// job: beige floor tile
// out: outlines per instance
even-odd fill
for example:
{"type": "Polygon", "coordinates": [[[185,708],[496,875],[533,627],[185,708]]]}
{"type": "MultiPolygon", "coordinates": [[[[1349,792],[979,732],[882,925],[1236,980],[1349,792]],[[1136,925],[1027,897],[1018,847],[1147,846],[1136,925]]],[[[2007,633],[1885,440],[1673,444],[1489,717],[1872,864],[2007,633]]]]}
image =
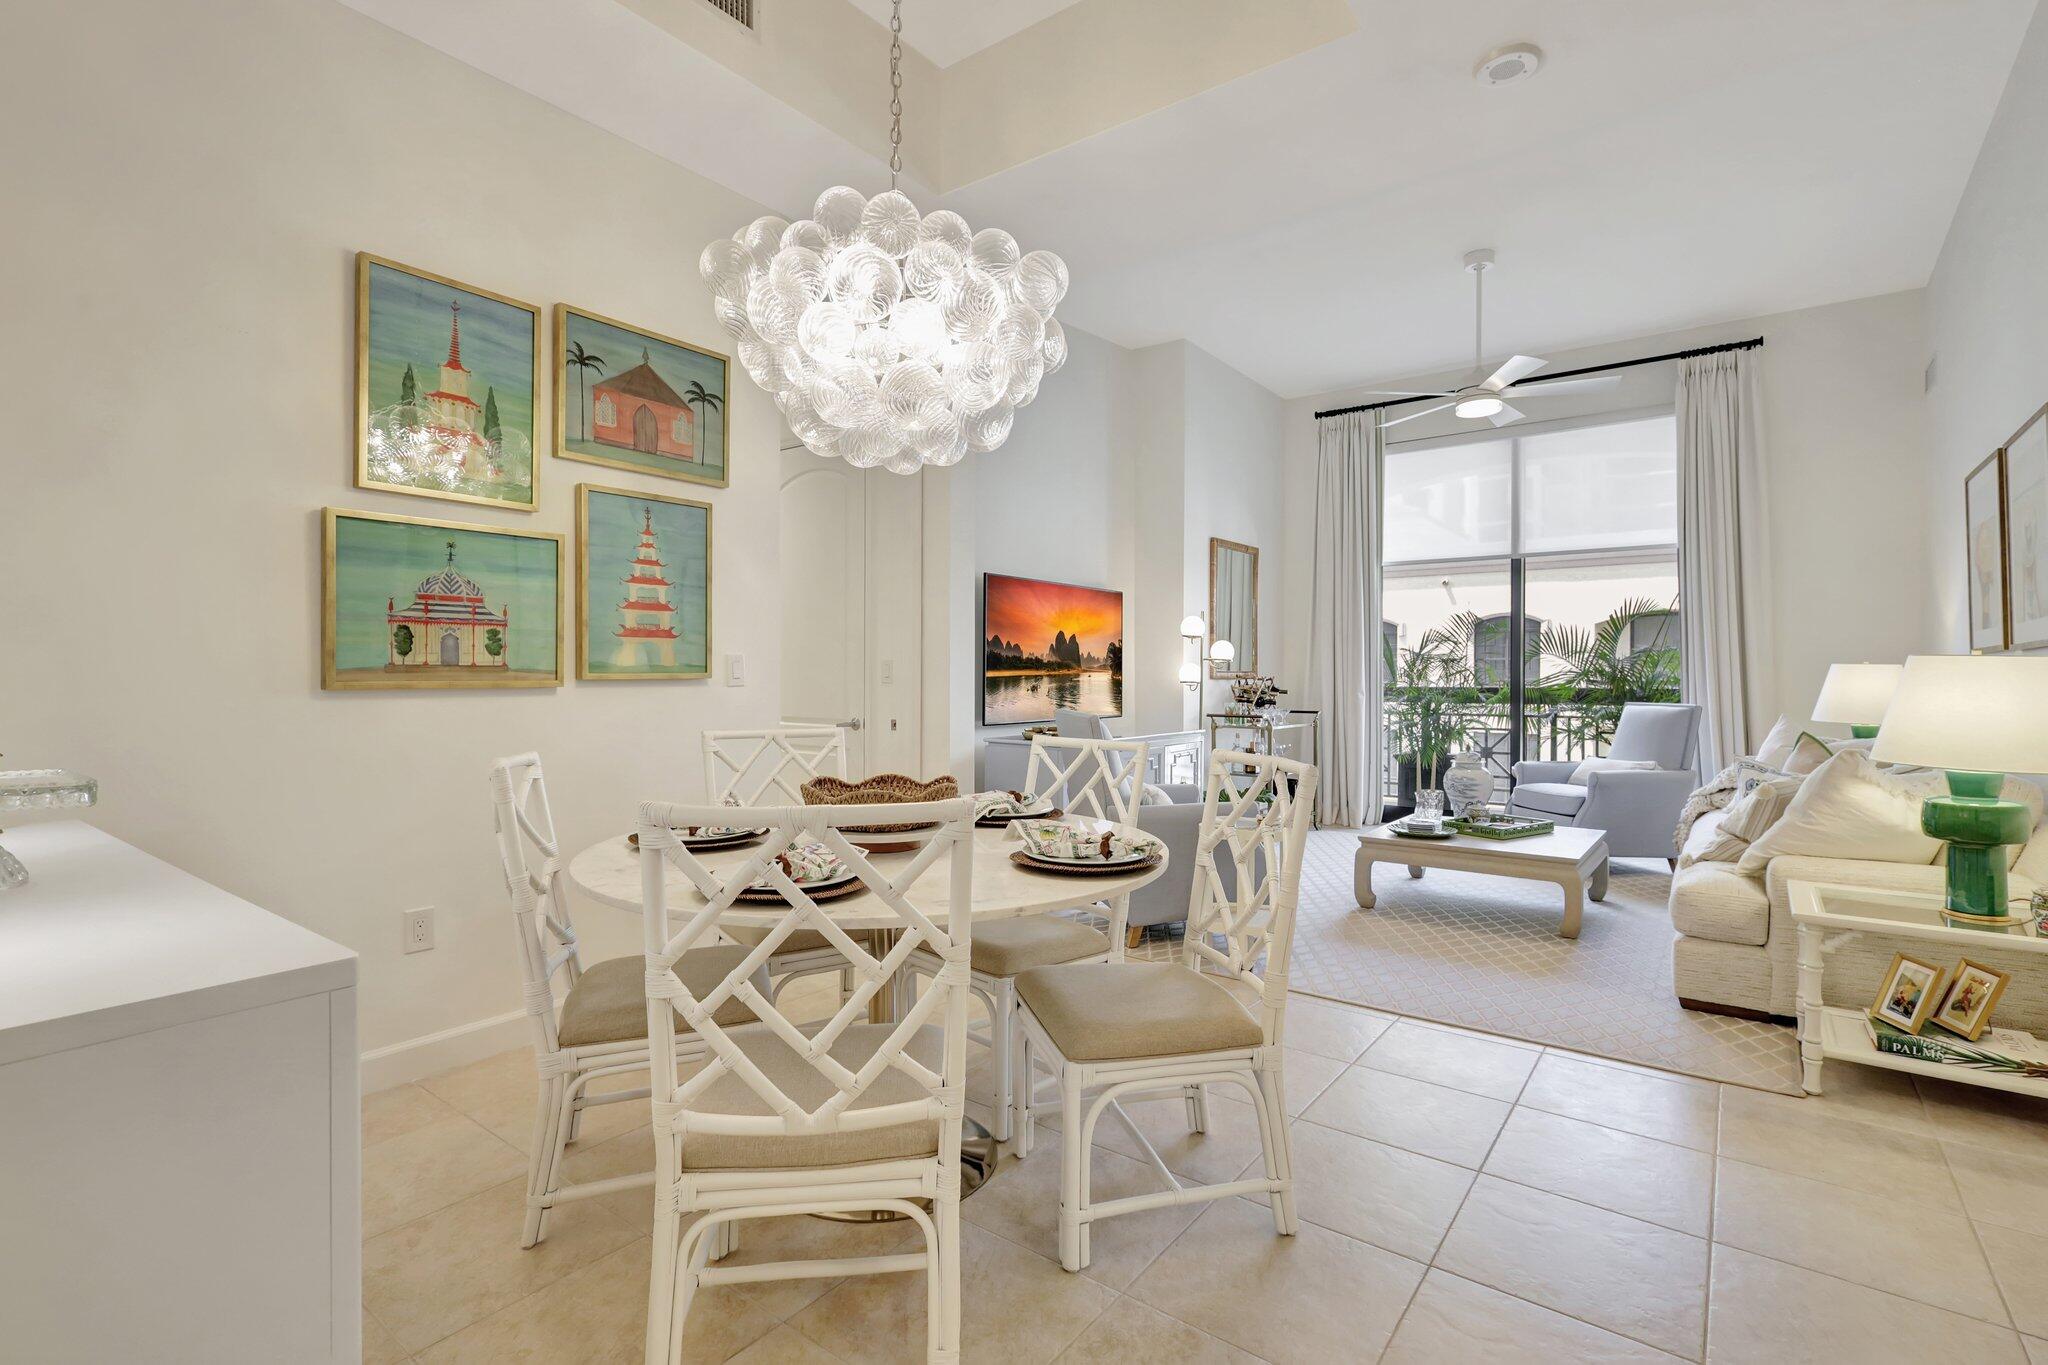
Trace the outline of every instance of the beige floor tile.
{"type": "Polygon", "coordinates": [[[1587,1365],[1653,1365],[1674,1362],[1676,1357],[1564,1315],[1437,1269],[1429,1271],[1381,1360],[1381,1365],[1446,1365],[1450,1362],[1484,1362],[1488,1365],[1548,1365],[1567,1360],[1587,1365]]]}
{"type": "MultiPolygon", "coordinates": [[[[1017,1242],[1044,1257],[1057,1260],[1061,1154],[1058,1135],[1054,1133],[1023,1162],[1006,1163],[992,1179],[962,1204],[963,1219],[1017,1242]]],[[[1122,1290],[1201,1212],[1199,1205],[1148,1210],[1105,1219],[1092,1224],[1091,1262],[1083,1273],[1112,1288],[1122,1290]]],[[[1091,1197],[1098,1201],[1158,1191],[1166,1186],[1152,1165],[1097,1146],[1092,1151],[1091,1197]]]]}
{"type": "Polygon", "coordinates": [[[2048,1340],[2031,1336],[2022,1336],[2022,1342],[2032,1365],[2048,1365],[2048,1340]]]}
{"type": "Polygon", "coordinates": [[[511,1180],[366,1242],[363,1249],[363,1295],[366,1308],[391,1330],[401,1346],[414,1354],[643,1235],[591,1201],[566,1205],[552,1212],[545,1238],[530,1250],[518,1247],[524,1212],[524,1180],[511,1180]]]}
{"type": "Polygon", "coordinates": [[[1809,1117],[1817,1115],[1889,1128],[1930,1138],[1937,1135],[1910,1075],[1860,1065],[1828,1065],[1823,1070],[1823,1094],[1802,1096],[1786,1095],[1745,1089],[1745,1098],[1763,1105],[1793,1106],[1809,1117]]]}
{"type": "Polygon", "coordinates": [[[1835,1117],[1743,1087],[1723,1086],[1719,1153],[1723,1156],[1832,1183],[1953,1210],[1960,1208],[1954,1181],[1950,1179],[1937,1142],[1922,1136],[1835,1117]]]}
{"type": "Polygon", "coordinates": [[[1387,1031],[1360,1057],[1357,1065],[1507,1101],[1515,1100],[1541,1053],[1471,1034],[1426,1027],[1404,1019],[1387,1031]]]}
{"type": "Polygon", "coordinates": [[[527,1162],[520,1153],[467,1118],[458,1116],[440,1120],[363,1149],[363,1232],[368,1239],[515,1177],[524,1177],[527,1162]]]}
{"type": "Polygon", "coordinates": [[[1714,1150],[1718,1120],[1719,1086],[1680,1079],[1639,1069],[1599,1064],[1553,1051],[1542,1056],[1518,1100],[1522,1105],[1710,1153],[1714,1150]]]}
{"type": "Polygon", "coordinates": [[[1397,1022],[1405,1022],[1467,1038],[1519,1048],[1540,1054],[1547,1050],[1542,1043],[1498,1033],[1468,1028],[1427,1018],[1404,1016],[1396,1016],[1397,1022]]]}
{"type": "MultiPolygon", "coordinates": [[[[1077,1337],[1116,1298],[1113,1292],[1085,1276],[1068,1274],[1051,1261],[963,1220],[963,1284],[962,1361],[1048,1362],[1077,1337]]],[[[927,1346],[926,1277],[914,1273],[847,1280],[794,1317],[790,1323],[813,1342],[852,1362],[923,1361],[927,1346]]]]}
{"type": "MultiPolygon", "coordinates": [[[[418,1358],[426,1365],[639,1365],[644,1362],[650,1245],[638,1237],[632,1243],[438,1343],[418,1358]]],[[[684,1362],[721,1362],[774,1331],[778,1321],[729,1285],[698,1291],[685,1323],[684,1362]]]]}
{"type": "Polygon", "coordinates": [[[2027,1365],[2016,1333],[1977,1320],[1727,1246],[1715,1246],[1706,1356],[1711,1365],[1842,1365],[1846,1362],[1970,1361],[1970,1365],[2027,1365]]]}
{"type": "Polygon", "coordinates": [[[1704,1240],[1557,1196],[1481,1175],[1436,1257],[1441,1268],[1677,1355],[1698,1358],[1706,1296],[1707,1244],[1704,1240]]]}
{"type": "MultiPolygon", "coordinates": [[[[654,1162],[652,1127],[643,1127],[606,1141],[589,1145],[577,1144],[566,1153],[563,1171],[567,1183],[582,1183],[653,1171],[654,1162]]],[[[652,1186],[631,1188],[595,1198],[595,1202],[643,1233],[651,1231],[653,1221],[652,1186]]]]}
{"type": "MultiPolygon", "coordinates": [[[[524,1094],[507,1093],[489,1100],[469,1113],[470,1117],[522,1152],[530,1152],[539,1093],[539,1081],[532,1078],[524,1094]]],[[[579,1136],[568,1150],[572,1151],[593,1146],[650,1124],[651,1110],[647,1097],[594,1106],[584,1110],[579,1136]]],[[[646,1084],[642,1077],[612,1088],[625,1089],[646,1084]]]]}
{"type": "MultiPolygon", "coordinates": [[[[1337,1232],[1423,1262],[1430,1260],[1475,1178],[1471,1170],[1306,1121],[1292,1124],[1299,1217],[1337,1232]]],[[[1256,1161],[1241,1174],[1245,1179],[1260,1173],[1256,1161]]],[[[1250,1196],[1263,1205],[1265,1195],[1250,1196]]]]}
{"type": "Polygon", "coordinates": [[[1421,1264],[1304,1222],[1294,1237],[1276,1236],[1270,1212],[1249,1201],[1232,1199],[1214,1203],[1131,1287],[1132,1296],[1171,1316],[1267,1360],[1284,1363],[1371,1360],[1383,1349],[1424,1270],[1421,1264]]]}
{"type": "Polygon", "coordinates": [[[1258,1365],[1258,1358],[1124,1296],[1111,1305],[1058,1359],[1061,1365],[1258,1365]]]}
{"type": "Polygon", "coordinates": [[[815,1344],[787,1325],[782,1325],[730,1359],[730,1365],[836,1365],[839,1358],[815,1344]]]}
{"type": "Polygon", "coordinates": [[[1356,1008],[1290,993],[1284,1016],[1282,1036],[1286,1046],[1349,1063],[1354,1061],[1394,1022],[1386,1016],[1356,1008]]]}
{"type": "MultiPolygon", "coordinates": [[[[923,1250],[923,1234],[908,1221],[880,1223],[845,1223],[800,1215],[747,1221],[740,1226],[740,1249],[719,1264],[733,1266],[781,1261],[844,1258],[923,1250]]],[[[735,1286],[741,1292],[778,1319],[787,1320],[847,1279],[840,1276],[820,1279],[769,1281],[735,1286]]]]}
{"type": "Polygon", "coordinates": [[[1435,1158],[1475,1169],[1482,1163],[1511,1106],[1503,1102],[1364,1067],[1352,1067],[1303,1112],[1302,1118],[1435,1158]]]}
{"type": "Polygon", "coordinates": [[[1986,1223],[1976,1229],[2015,1326],[2025,1333],[2048,1339],[2048,1238],[1986,1223]]]}
{"type": "Polygon", "coordinates": [[[1510,1116],[1482,1169],[1489,1174],[1701,1237],[1708,1235],[1713,1194],[1714,1159],[1706,1153],[1546,1112],[1518,1107],[1510,1116]]]}
{"type": "Polygon", "coordinates": [[[473,1114],[513,1101],[523,1101],[531,1110],[538,1083],[536,1066],[531,1048],[520,1047],[428,1077],[419,1082],[420,1086],[465,1114],[473,1114]]]}
{"type": "Polygon", "coordinates": [[[1931,1078],[1915,1078],[1935,1134],[1945,1140],[2035,1156],[2048,1148],[2048,1101],[1931,1078]]]}
{"type": "MultiPolygon", "coordinates": [[[[1208,1129],[1204,1134],[1189,1131],[1184,1102],[1178,1098],[1124,1103],[1123,1109],[1176,1175],[1205,1184],[1232,1181],[1248,1162],[1262,1153],[1258,1116],[1252,1105],[1229,1097],[1243,1092],[1230,1087],[1211,1086],[1208,1103],[1208,1129]]],[[[1113,1112],[1105,1110],[1094,1131],[1095,1144],[1136,1160],[1147,1160],[1145,1154],[1113,1112]]],[[[1049,1129],[1040,1138],[1052,1139],[1049,1129]]]]}
{"type": "Polygon", "coordinates": [[[405,1084],[364,1096],[362,1103],[362,1144],[367,1146],[407,1134],[436,1121],[456,1116],[458,1111],[417,1085],[405,1084]]]}
{"type": "Polygon", "coordinates": [[[395,1337],[365,1310],[362,1315],[362,1365],[405,1365],[413,1359],[399,1344],[395,1337]]]}
{"type": "Polygon", "coordinates": [[[2004,1326],[2008,1319],[1968,1219],[1931,1208],[1905,1207],[1889,1196],[1848,1189],[1725,1159],[1719,1163],[1714,1228],[1715,1241],[2004,1326]],[[1900,1255],[1902,1233],[1911,1247],[1910,1255],[1900,1255]]]}
{"type": "Polygon", "coordinates": [[[2028,1230],[2048,1227],[2048,1159],[1953,1143],[1943,1143],[1948,1165],[1970,1216],[1980,1222],[2028,1230]]]}
{"type": "Polygon", "coordinates": [[[1345,1069],[1345,1064],[1335,1059],[1289,1047],[1283,1047],[1283,1092],[1286,1110],[1290,1117],[1298,1117],[1345,1069]]]}

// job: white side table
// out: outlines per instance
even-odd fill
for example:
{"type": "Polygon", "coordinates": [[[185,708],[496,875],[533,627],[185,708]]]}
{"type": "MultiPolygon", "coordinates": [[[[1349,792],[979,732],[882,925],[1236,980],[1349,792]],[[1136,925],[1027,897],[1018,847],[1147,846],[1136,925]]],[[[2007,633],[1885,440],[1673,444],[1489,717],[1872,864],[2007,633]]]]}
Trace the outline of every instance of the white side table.
{"type": "Polygon", "coordinates": [[[1798,1013],[1803,1089],[1810,1094],[1822,1093],[1821,1073],[1824,1060],[1834,1059],[2048,1099],[2048,1081],[1911,1058],[1881,1051],[1869,1040],[1863,1010],[1824,1005],[1822,988],[1827,954],[1866,933],[1940,943],[1944,953],[1963,956],[1990,951],[2048,954],[2048,940],[2041,937],[2039,925],[1985,927],[1951,924],[1941,916],[1942,899],[1938,894],[1889,891],[1793,881],[1788,888],[1790,908],[1798,932],[1798,1013]]]}

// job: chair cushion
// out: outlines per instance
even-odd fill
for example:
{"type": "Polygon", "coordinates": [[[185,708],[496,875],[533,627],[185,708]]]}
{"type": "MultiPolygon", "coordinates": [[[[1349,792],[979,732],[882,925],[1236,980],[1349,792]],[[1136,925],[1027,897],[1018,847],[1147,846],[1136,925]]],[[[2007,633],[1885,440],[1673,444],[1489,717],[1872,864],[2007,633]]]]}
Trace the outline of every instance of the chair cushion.
{"type": "Polygon", "coordinates": [[[1732,862],[1696,862],[1677,871],[1672,877],[1669,911],[1674,929],[1685,936],[1733,944],[1759,946],[1769,942],[1770,902],[1762,878],[1742,874],[1732,862]]]}
{"type": "Polygon", "coordinates": [[[1107,935],[1092,927],[1058,915],[1044,914],[998,920],[975,926],[971,941],[970,965],[974,971],[996,977],[1013,977],[1027,968],[1068,962],[1109,952],[1112,946],[1107,935]]]}
{"type": "Polygon", "coordinates": [[[1654,761],[1658,767],[1667,770],[1683,770],[1693,766],[1696,738],[1702,709],[1698,704],[1676,703],[1630,703],[1624,706],[1608,748],[1609,755],[1616,758],[1654,761]]]}
{"type": "MultiPolygon", "coordinates": [[[[564,999],[557,1027],[558,1043],[565,1048],[643,1039],[647,1036],[644,957],[632,956],[603,961],[585,969],[564,999]]],[[[700,998],[716,988],[745,958],[745,948],[714,947],[691,950],[676,965],[677,976],[700,998]]],[[[755,1016],[746,1004],[733,999],[714,1016],[721,1025],[729,1026],[751,1022],[755,1016]]],[[[676,1032],[689,1032],[689,1026],[677,1015],[676,1032]]]]}
{"type": "MultiPolygon", "coordinates": [[[[939,1123],[936,1119],[875,1128],[806,1135],[735,1135],[688,1132],[679,1144],[684,1168],[696,1170],[762,1170],[835,1166],[936,1155],[939,1149],[939,1123]]],[[[813,1110],[835,1093],[832,1084],[798,1053],[764,1027],[733,1035],[743,1052],[777,1088],[807,1110],[813,1110]]],[[[768,1116],[773,1111],[741,1078],[727,1072],[693,1100],[692,1109],[699,1112],[768,1116]]],[[[866,1024],[849,1027],[830,1049],[830,1057],[857,1072],[894,1031],[894,1024],[866,1024]]],[[[921,1099],[931,1094],[916,1079],[891,1066],[850,1106],[856,1110],[921,1099]]],[[[922,1028],[905,1051],[915,1060],[937,1073],[943,1065],[944,1034],[939,1028],[922,1028]]]]}
{"type": "Polygon", "coordinates": [[[1513,788],[1511,804],[1547,814],[1569,817],[1576,815],[1587,799],[1587,788],[1566,783],[1521,783],[1513,788]]]}
{"type": "Polygon", "coordinates": [[[1018,995],[1066,1059],[1077,1062],[1196,1054],[1261,1045],[1265,1041],[1261,1025],[1234,999],[1225,986],[1177,963],[1078,963],[1030,968],[1015,978],[1018,995]]]}

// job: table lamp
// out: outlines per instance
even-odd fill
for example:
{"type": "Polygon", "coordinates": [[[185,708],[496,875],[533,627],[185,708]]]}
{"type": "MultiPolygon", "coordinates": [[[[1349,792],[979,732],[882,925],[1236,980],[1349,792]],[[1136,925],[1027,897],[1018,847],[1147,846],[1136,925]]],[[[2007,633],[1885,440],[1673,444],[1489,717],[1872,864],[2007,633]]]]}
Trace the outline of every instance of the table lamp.
{"type": "Polygon", "coordinates": [[[1817,722],[1849,725],[1853,738],[1875,738],[1905,666],[1899,664],[1832,664],[1810,717],[1817,722]]]}
{"type": "Polygon", "coordinates": [[[1999,922],[2007,917],[2007,871],[2003,845],[2024,842],[2031,832],[2028,806],[1999,798],[2005,772],[2048,772],[2048,657],[1998,656],[1909,656],[1870,757],[1876,762],[1945,768],[1950,795],[1928,799],[1922,806],[1922,831],[1947,843],[1946,905],[1952,920],[1971,916],[1999,922]]]}

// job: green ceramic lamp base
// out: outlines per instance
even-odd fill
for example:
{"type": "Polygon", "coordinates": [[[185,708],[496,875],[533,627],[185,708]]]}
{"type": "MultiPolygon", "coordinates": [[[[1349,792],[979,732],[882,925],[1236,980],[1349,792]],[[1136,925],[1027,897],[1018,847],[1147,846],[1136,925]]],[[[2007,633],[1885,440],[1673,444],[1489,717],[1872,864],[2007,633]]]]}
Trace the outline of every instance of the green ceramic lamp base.
{"type": "Polygon", "coordinates": [[[1947,773],[1950,795],[1928,799],[1922,806],[1922,831],[1947,843],[1946,906],[1953,912],[1998,917],[2007,914],[2007,869],[2003,846],[2026,841],[2029,811],[2022,803],[1999,799],[2003,774],[1952,770],[1947,773]]]}
{"type": "Polygon", "coordinates": [[[1851,738],[1858,739],[1872,739],[1878,735],[1880,727],[1876,724],[1850,724],[1851,738]]]}

